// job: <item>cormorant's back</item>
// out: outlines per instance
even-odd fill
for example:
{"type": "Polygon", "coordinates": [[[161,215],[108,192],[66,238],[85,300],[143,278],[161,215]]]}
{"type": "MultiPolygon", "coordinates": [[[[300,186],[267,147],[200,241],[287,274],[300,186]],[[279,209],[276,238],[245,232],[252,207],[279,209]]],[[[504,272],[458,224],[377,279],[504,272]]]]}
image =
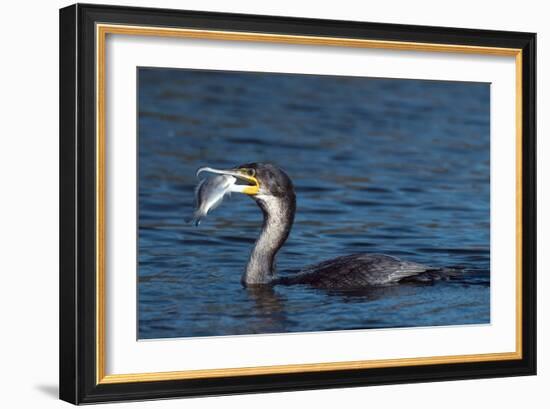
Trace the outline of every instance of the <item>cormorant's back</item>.
{"type": "Polygon", "coordinates": [[[318,264],[307,267],[295,275],[276,278],[274,284],[290,285],[295,284],[307,284],[315,287],[331,289],[344,289],[363,288],[371,286],[380,286],[393,284],[404,281],[410,281],[427,282],[450,277],[452,274],[451,270],[439,269],[413,262],[401,260],[394,257],[382,254],[369,254],[361,253],[344,256],[324,261],[318,264]]]}

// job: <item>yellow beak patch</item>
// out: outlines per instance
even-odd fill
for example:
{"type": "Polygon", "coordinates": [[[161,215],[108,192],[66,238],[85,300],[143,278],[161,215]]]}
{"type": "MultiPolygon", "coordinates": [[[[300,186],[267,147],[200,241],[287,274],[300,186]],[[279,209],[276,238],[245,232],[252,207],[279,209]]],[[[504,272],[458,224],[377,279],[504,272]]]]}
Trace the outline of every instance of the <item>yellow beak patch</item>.
{"type": "Polygon", "coordinates": [[[259,190],[259,181],[253,176],[246,174],[246,170],[241,172],[241,176],[240,177],[252,183],[250,186],[247,186],[243,187],[242,193],[249,195],[254,195],[258,194],[259,190]]]}

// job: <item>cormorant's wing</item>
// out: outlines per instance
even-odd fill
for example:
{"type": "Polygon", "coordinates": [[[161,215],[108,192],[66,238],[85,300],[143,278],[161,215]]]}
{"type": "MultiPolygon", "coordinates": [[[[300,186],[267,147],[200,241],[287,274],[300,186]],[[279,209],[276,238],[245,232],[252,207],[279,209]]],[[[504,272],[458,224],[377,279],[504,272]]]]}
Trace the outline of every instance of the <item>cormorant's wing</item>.
{"type": "Polygon", "coordinates": [[[320,287],[337,289],[342,288],[360,288],[392,284],[411,277],[433,270],[431,267],[417,263],[401,260],[391,256],[380,254],[369,254],[361,253],[334,258],[306,268],[294,276],[281,277],[278,281],[282,284],[293,284],[302,283],[320,287]]]}

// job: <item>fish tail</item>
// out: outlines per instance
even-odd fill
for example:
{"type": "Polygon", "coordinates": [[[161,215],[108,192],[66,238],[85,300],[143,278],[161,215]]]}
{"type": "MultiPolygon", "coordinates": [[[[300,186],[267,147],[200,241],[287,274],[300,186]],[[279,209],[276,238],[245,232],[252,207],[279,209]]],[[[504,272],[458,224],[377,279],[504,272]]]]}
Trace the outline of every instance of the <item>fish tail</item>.
{"type": "Polygon", "coordinates": [[[201,212],[196,211],[191,218],[192,219],[187,219],[185,222],[189,224],[193,224],[195,227],[199,226],[199,225],[201,221],[204,216],[205,215],[201,212]]]}

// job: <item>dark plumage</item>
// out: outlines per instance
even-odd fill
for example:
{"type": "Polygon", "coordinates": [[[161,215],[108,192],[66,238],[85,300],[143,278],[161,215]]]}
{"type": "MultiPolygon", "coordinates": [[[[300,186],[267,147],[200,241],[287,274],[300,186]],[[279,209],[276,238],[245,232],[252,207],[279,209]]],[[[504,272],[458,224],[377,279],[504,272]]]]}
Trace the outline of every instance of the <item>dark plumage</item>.
{"type": "Polygon", "coordinates": [[[420,264],[403,260],[383,254],[375,254],[359,253],[339,257],[321,262],[306,268],[295,275],[282,277],[274,279],[274,283],[286,285],[299,284],[307,284],[316,287],[339,290],[344,289],[359,289],[374,286],[381,286],[394,284],[402,282],[431,282],[436,280],[449,278],[457,272],[450,269],[441,269],[433,268],[420,264]]]}

